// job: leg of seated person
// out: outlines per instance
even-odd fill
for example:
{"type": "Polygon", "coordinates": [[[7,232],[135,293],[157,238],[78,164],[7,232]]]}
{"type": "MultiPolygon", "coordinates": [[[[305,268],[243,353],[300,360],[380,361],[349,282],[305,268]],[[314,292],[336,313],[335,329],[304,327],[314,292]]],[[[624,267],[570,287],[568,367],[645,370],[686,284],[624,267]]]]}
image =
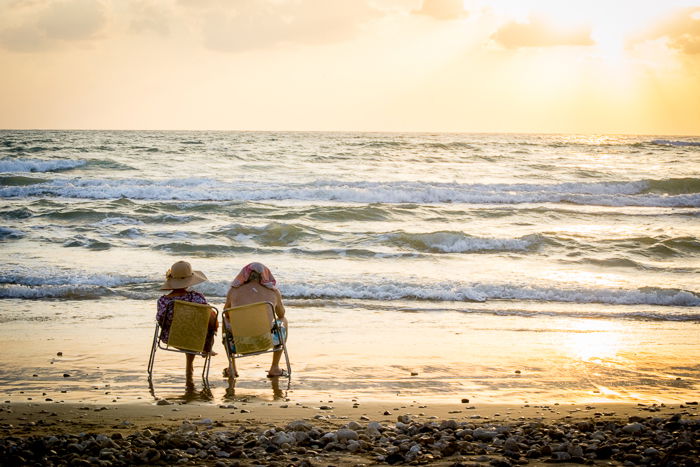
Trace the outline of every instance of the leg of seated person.
{"type": "Polygon", "coordinates": [[[282,355],[282,350],[273,352],[272,363],[269,371],[268,372],[268,376],[280,376],[283,374],[283,370],[279,367],[279,363],[282,355]]]}
{"type": "Polygon", "coordinates": [[[214,337],[218,328],[218,324],[216,312],[212,312],[209,322],[207,336],[205,344],[205,349],[204,347],[205,352],[209,352],[212,356],[216,356],[218,354],[212,350],[213,345],[214,341],[214,337]]]}
{"type": "MultiPolygon", "coordinates": [[[[280,376],[284,374],[284,371],[279,367],[279,363],[281,359],[282,354],[282,350],[278,350],[273,353],[272,361],[270,369],[268,372],[268,376],[274,377],[275,376],[280,376]]],[[[281,320],[283,324],[284,332],[281,336],[286,344],[287,337],[288,325],[286,317],[283,317],[281,320]]]]}
{"type": "Polygon", "coordinates": [[[229,382],[234,381],[232,380],[236,378],[239,376],[236,367],[235,359],[231,357],[230,362],[230,367],[225,369],[229,382]]]}
{"type": "Polygon", "coordinates": [[[186,354],[186,389],[194,389],[193,374],[193,370],[194,354],[186,354]]]}

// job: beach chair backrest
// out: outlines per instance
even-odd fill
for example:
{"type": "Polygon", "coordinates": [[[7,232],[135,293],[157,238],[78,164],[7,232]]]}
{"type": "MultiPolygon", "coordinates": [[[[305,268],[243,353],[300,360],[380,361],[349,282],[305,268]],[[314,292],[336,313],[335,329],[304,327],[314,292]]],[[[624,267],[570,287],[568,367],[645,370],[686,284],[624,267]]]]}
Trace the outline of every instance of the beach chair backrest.
{"type": "Polygon", "coordinates": [[[244,354],[264,351],[273,347],[273,343],[271,329],[271,325],[274,314],[272,305],[268,302],[259,302],[251,304],[235,307],[224,310],[224,316],[230,324],[231,329],[230,332],[235,344],[237,354],[244,354]]]}
{"type": "Polygon", "coordinates": [[[188,302],[175,299],[174,304],[173,318],[169,333],[168,346],[175,347],[182,350],[186,350],[203,353],[212,309],[209,305],[188,302]]]}

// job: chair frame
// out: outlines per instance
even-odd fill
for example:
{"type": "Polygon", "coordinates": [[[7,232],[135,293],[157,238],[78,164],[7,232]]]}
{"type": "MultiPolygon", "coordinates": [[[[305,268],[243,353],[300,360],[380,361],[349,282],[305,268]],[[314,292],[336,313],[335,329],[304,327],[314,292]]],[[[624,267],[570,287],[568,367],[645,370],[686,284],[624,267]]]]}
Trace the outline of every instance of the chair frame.
{"type": "MultiPolygon", "coordinates": [[[[286,339],[282,340],[280,328],[277,321],[273,303],[269,302],[259,302],[227,308],[222,311],[222,342],[226,351],[228,362],[229,376],[232,380],[236,378],[232,363],[234,359],[238,359],[253,356],[274,352],[282,350],[284,354],[287,371],[287,377],[291,377],[292,372],[286,344],[286,339]],[[272,334],[276,332],[281,343],[266,350],[258,351],[244,354],[232,353],[229,344],[228,346],[229,331],[226,326],[228,312],[251,305],[256,305],[261,303],[265,303],[269,306],[273,319],[273,323],[270,332],[272,334]]],[[[233,335],[229,337],[235,343],[233,335]]]]}
{"type": "MultiPolygon", "coordinates": [[[[211,362],[211,352],[185,350],[176,348],[171,348],[167,343],[163,344],[159,338],[161,327],[157,321],[156,322],[153,341],[148,364],[148,380],[152,385],[153,368],[155,361],[155,356],[157,349],[173,352],[201,356],[205,358],[205,360],[202,372],[202,381],[205,387],[209,387],[208,378],[211,362]]],[[[217,307],[209,304],[205,305],[216,312],[216,320],[219,321],[219,311],[217,307]]],[[[190,305],[193,304],[192,302],[184,302],[190,305]]],[[[174,302],[178,302],[181,300],[174,300],[174,302]]],[[[204,305],[195,303],[197,305],[204,305]]]]}

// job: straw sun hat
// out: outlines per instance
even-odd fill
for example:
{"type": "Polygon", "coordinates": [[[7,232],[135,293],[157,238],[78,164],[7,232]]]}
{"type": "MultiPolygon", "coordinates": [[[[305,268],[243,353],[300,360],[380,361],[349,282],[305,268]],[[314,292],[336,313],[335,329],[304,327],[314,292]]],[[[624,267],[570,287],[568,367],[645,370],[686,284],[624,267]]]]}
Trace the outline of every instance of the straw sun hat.
{"type": "Polygon", "coordinates": [[[172,265],[170,269],[166,273],[166,279],[165,284],[161,285],[160,290],[170,290],[184,288],[206,281],[207,279],[204,273],[200,271],[193,271],[189,262],[183,261],[178,261],[172,265]]]}

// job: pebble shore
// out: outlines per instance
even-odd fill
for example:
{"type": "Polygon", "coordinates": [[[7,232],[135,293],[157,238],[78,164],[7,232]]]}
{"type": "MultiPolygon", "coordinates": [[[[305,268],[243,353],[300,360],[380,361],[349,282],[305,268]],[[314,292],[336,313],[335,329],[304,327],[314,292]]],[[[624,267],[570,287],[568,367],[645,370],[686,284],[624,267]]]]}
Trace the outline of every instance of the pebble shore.
{"type": "Polygon", "coordinates": [[[405,413],[391,423],[374,421],[364,416],[337,427],[324,427],[315,420],[295,420],[281,426],[241,426],[229,431],[222,423],[206,419],[194,421],[184,420],[181,425],[158,429],[145,429],[126,434],[119,432],[16,436],[6,436],[0,439],[0,464],[6,466],[34,465],[53,466],[202,465],[215,466],[260,465],[275,466],[384,465],[507,466],[549,463],[638,466],[700,466],[700,421],[677,414],[669,416],[632,416],[625,419],[587,419],[571,421],[495,421],[417,420],[405,413]]]}

